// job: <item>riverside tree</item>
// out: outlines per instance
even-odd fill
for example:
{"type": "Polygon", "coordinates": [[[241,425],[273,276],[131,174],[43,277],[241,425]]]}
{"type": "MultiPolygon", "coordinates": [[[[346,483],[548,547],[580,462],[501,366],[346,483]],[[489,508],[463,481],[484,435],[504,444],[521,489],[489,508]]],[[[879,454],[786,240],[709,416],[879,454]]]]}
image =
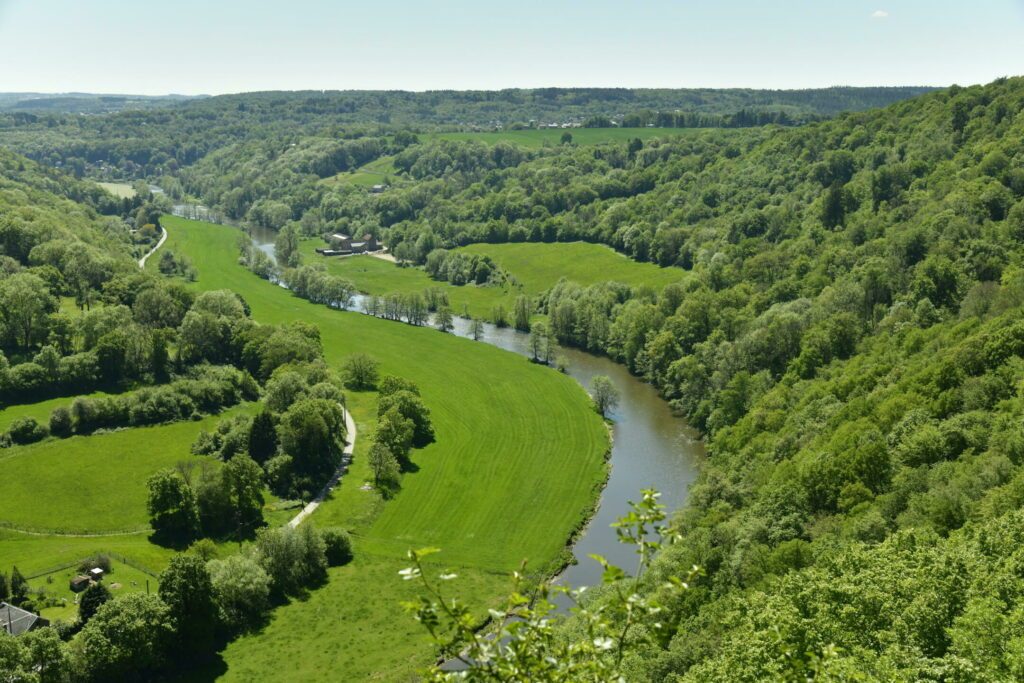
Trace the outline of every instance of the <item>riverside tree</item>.
{"type": "Polygon", "coordinates": [[[592,378],[590,384],[591,394],[594,404],[596,410],[604,417],[618,405],[620,398],[619,392],[609,377],[602,375],[597,375],[592,378]]]}

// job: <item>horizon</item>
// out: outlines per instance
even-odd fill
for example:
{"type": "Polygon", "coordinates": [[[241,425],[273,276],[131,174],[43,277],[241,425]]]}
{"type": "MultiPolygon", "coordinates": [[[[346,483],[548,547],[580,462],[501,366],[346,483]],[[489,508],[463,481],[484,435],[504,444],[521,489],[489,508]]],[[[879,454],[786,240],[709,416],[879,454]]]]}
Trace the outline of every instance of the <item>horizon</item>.
{"type": "Polygon", "coordinates": [[[466,0],[454,0],[436,8],[400,0],[384,0],[372,8],[358,3],[294,0],[286,5],[182,0],[174,5],[138,6],[125,0],[99,0],[95,2],[0,0],[0,61],[18,66],[0,74],[0,92],[50,94],[215,95],[278,91],[375,90],[415,92],[555,88],[708,89],[802,90],[835,87],[939,87],[980,84],[1024,70],[1024,0],[997,0],[975,8],[948,0],[858,0],[826,4],[802,0],[771,5],[750,0],[729,0],[709,6],[660,0],[629,4],[605,0],[526,0],[513,10],[482,8],[466,0]]]}

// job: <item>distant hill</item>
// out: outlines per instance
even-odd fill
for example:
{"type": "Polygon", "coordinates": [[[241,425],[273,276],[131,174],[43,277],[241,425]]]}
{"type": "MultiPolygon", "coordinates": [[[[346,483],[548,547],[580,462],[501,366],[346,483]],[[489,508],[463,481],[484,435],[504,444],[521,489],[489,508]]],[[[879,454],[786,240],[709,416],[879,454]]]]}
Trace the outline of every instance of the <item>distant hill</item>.
{"type": "Polygon", "coordinates": [[[102,114],[128,110],[140,110],[160,108],[203,97],[178,95],[150,96],[140,95],[118,94],[64,93],[55,94],[39,93],[0,93],[0,111],[14,111],[89,114],[102,114]]]}

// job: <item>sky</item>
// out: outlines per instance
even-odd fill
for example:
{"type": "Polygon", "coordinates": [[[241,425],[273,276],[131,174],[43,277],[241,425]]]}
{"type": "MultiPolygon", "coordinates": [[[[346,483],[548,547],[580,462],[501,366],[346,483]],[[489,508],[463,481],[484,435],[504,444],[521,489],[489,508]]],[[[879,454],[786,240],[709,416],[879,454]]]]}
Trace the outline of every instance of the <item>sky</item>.
{"type": "Polygon", "coordinates": [[[264,90],[331,89],[488,89],[553,86],[808,88],[836,85],[967,85],[1024,73],[1024,0],[504,0],[495,3],[484,0],[293,0],[269,2],[258,0],[0,0],[0,91],[211,94],[264,90]]]}

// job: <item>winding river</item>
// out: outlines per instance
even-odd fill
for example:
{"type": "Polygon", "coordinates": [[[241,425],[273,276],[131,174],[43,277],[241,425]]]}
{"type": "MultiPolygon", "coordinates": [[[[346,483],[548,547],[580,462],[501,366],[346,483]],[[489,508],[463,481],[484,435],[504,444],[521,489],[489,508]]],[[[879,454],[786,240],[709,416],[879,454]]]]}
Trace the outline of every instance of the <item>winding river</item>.
{"type": "MultiPolygon", "coordinates": [[[[601,567],[588,556],[597,553],[630,572],[637,557],[632,547],[619,543],[611,523],[629,511],[628,501],[637,499],[642,488],[655,488],[661,492],[661,499],[670,511],[682,507],[704,452],[702,441],[684,420],[674,415],[652,386],[631,375],[625,367],[608,359],[570,348],[563,348],[558,352],[568,360],[567,373],[586,387],[594,375],[607,375],[621,393],[619,405],[610,416],[613,422],[613,443],[610,456],[611,472],[596,513],[573,545],[573,553],[577,561],[563,572],[558,581],[573,587],[598,585],[601,581],[601,567]]],[[[483,342],[529,357],[529,334],[485,323],[483,342]]],[[[268,230],[250,230],[254,243],[272,257],[275,233],[268,230]]],[[[471,338],[470,320],[455,318],[454,334],[471,338]]],[[[357,296],[350,310],[362,311],[362,297],[357,296]]]]}

